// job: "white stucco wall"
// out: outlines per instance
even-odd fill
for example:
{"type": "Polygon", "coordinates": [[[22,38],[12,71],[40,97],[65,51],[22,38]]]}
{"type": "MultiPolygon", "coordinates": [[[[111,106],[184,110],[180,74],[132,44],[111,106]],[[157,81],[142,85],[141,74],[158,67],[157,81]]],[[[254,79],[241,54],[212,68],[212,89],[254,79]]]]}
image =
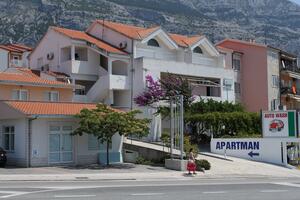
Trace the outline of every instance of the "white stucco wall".
{"type": "MultiPolygon", "coordinates": [[[[217,66],[207,66],[192,64],[185,63],[183,62],[167,61],[151,59],[147,58],[143,58],[140,62],[134,63],[140,66],[135,66],[136,72],[140,75],[135,74],[134,82],[135,82],[133,95],[135,96],[141,93],[145,86],[145,78],[141,79],[139,76],[143,74],[146,75],[151,75],[155,79],[159,79],[162,72],[167,72],[180,75],[200,77],[216,78],[221,79],[221,86],[224,78],[229,79],[234,79],[234,74],[233,70],[229,69],[225,69],[221,67],[217,66]],[[144,82],[139,82],[142,80],[144,82]]],[[[227,94],[228,96],[228,101],[235,102],[235,97],[233,87],[227,93],[222,86],[221,89],[221,96],[223,101],[227,100],[227,94]]]]}
{"type": "Polygon", "coordinates": [[[27,129],[28,125],[27,122],[29,122],[25,119],[12,119],[10,120],[0,120],[0,146],[3,147],[3,126],[14,126],[15,130],[15,150],[12,152],[7,152],[7,156],[8,162],[9,165],[26,166],[26,162],[27,142],[27,133],[28,135],[27,129]]]}
{"type": "Polygon", "coordinates": [[[1,49],[0,50],[0,72],[3,71],[8,68],[9,65],[8,60],[9,52],[5,50],[1,49]]]}
{"type": "Polygon", "coordinates": [[[126,49],[123,49],[127,52],[132,52],[132,40],[129,38],[113,30],[109,29],[106,27],[105,26],[103,30],[103,26],[100,24],[96,24],[87,32],[95,37],[107,42],[113,45],[114,46],[119,47],[119,44],[124,42],[128,44],[127,45],[126,49]]]}
{"type": "Polygon", "coordinates": [[[30,57],[30,61],[29,61],[31,69],[38,69],[38,60],[39,58],[43,58],[43,64],[49,64],[51,70],[56,71],[59,69],[60,61],[60,49],[64,47],[72,45],[71,44],[71,39],[51,29],[48,30],[48,31],[38,44],[34,51],[33,52],[30,57]],[[47,54],[52,52],[53,54],[54,52],[54,56],[53,60],[48,60],[47,58],[47,54]]]}
{"type": "Polygon", "coordinates": [[[267,58],[267,66],[268,82],[267,80],[268,88],[268,103],[269,111],[271,108],[271,102],[273,99],[277,99],[279,102],[279,86],[275,87],[274,88],[273,83],[272,76],[274,75],[278,77],[279,80],[279,55],[278,51],[270,49],[268,49],[267,58]]]}

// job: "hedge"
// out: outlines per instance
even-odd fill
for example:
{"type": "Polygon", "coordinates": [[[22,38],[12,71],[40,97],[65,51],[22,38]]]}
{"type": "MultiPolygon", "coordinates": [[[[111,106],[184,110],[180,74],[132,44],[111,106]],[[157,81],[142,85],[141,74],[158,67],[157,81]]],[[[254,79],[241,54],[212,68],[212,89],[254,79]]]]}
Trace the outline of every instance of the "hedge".
{"type": "Polygon", "coordinates": [[[211,132],[214,134],[214,137],[221,137],[225,135],[227,136],[248,135],[257,135],[261,133],[261,122],[259,113],[239,112],[229,112],[225,113],[219,112],[210,112],[212,113],[199,114],[195,114],[186,116],[186,122],[192,130],[191,134],[193,142],[200,142],[198,141],[194,141],[199,139],[204,133],[211,132]]]}

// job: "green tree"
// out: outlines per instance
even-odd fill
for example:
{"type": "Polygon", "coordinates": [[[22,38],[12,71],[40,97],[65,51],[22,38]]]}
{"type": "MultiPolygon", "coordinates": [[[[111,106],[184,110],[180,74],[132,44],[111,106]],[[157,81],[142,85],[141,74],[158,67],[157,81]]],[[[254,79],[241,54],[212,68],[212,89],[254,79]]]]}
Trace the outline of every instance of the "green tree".
{"type": "Polygon", "coordinates": [[[84,133],[94,135],[102,143],[106,143],[107,165],[109,165],[109,146],[112,142],[112,138],[114,134],[118,133],[120,135],[127,135],[132,133],[136,134],[140,136],[146,136],[149,132],[149,127],[148,125],[150,121],[147,119],[140,119],[135,116],[141,112],[137,111],[124,112],[113,109],[103,104],[98,104],[96,109],[84,109],[78,114],[75,117],[79,119],[79,127],[71,135],[83,135],[84,133]]]}

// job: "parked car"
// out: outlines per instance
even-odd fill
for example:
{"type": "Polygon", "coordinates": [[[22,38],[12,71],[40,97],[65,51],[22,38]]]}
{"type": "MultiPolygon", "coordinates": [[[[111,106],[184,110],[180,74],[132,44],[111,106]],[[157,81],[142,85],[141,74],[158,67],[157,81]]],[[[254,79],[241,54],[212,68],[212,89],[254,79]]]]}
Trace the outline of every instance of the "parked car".
{"type": "Polygon", "coordinates": [[[6,153],[3,149],[3,148],[0,147],[0,167],[5,167],[6,165],[7,160],[6,153]]]}
{"type": "Polygon", "coordinates": [[[269,126],[269,130],[273,132],[278,132],[276,131],[280,132],[284,127],[284,125],[283,121],[275,119],[276,120],[272,120],[269,126]]]}

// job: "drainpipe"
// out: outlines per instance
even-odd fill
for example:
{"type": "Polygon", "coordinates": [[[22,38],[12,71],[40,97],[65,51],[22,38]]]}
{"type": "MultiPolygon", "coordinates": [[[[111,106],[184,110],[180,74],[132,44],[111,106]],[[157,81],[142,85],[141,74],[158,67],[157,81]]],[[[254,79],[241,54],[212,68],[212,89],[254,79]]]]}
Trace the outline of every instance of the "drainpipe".
{"type": "Polygon", "coordinates": [[[28,155],[27,164],[27,168],[31,167],[31,151],[32,151],[31,147],[31,143],[32,127],[32,121],[36,120],[38,117],[36,116],[32,118],[29,118],[28,121],[28,145],[27,150],[28,148],[27,157],[28,155]]]}
{"type": "Polygon", "coordinates": [[[133,38],[131,42],[132,44],[132,52],[130,60],[131,60],[131,92],[130,97],[131,95],[130,100],[130,110],[133,110],[133,86],[134,76],[133,78],[134,74],[134,68],[133,64],[134,58],[134,42],[133,38]]]}

